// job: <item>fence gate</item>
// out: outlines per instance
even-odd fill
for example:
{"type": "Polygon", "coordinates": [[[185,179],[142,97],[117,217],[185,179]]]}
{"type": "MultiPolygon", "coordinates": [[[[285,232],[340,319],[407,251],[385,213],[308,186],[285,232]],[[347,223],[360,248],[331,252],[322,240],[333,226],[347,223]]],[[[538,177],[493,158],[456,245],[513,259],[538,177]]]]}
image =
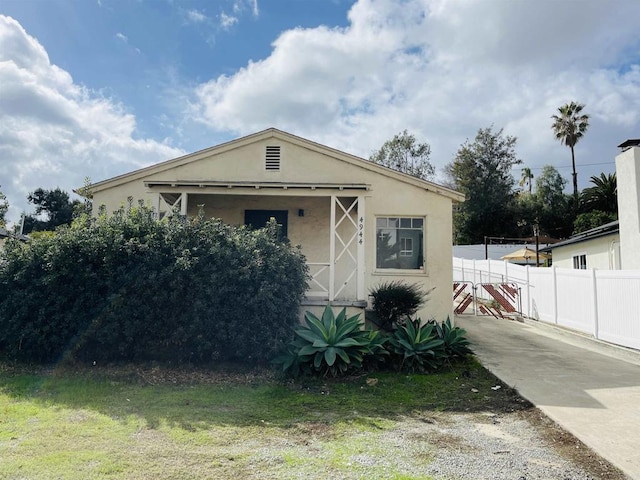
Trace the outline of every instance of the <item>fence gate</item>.
{"type": "Polygon", "coordinates": [[[503,312],[510,313],[520,312],[521,310],[519,290],[518,285],[514,283],[483,283],[476,286],[480,291],[481,299],[478,299],[477,306],[478,314],[491,315],[497,318],[504,317],[503,312]]]}
{"type": "Polygon", "coordinates": [[[497,318],[503,318],[505,313],[519,313],[522,311],[521,304],[520,289],[516,283],[484,283],[476,284],[467,281],[453,282],[453,291],[454,313],[457,315],[491,315],[497,318]]]}
{"type": "Polygon", "coordinates": [[[453,289],[454,313],[457,315],[467,314],[471,315],[475,314],[474,287],[472,282],[454,282],[453,289]]]}

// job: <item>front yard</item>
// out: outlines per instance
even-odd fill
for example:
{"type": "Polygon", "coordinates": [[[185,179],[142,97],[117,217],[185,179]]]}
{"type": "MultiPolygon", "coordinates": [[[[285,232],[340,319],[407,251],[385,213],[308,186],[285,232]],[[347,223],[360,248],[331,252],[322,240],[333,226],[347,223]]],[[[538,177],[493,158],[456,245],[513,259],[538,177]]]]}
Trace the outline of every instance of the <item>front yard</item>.
{"type": "Polygon", "coordinates": [[[278,479],[301,478],[387,479],[502,478],[499,472],[473,473],[480,459],[519,461],[516,446],[525,439],[507,438],[499,429],[518,425],[550,451],[559,469],[582,468],[594,478],[624,478],[549,421],[474,361],[436,375],[374,374],[340,380],[301,380],[295,383],[276,378],[271,371],[243,370],[231,367],[214,371],[190,369],[176,370],[147,366],[34,369],[0,364],[0,478],[21,479],[161,478],[166,479],[278,479]],[[471,476],[452,477],[457,471],[467,471],[471,476]],[[507,448],[490,442],[507,440],[507,448]]]}

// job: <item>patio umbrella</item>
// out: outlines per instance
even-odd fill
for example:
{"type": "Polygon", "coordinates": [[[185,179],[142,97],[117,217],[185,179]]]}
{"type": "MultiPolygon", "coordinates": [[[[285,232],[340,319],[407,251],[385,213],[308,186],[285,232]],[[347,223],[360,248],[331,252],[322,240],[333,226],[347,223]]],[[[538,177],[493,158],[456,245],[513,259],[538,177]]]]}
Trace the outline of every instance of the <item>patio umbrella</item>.
{"type": "MultiPolygon", "coordinates": [[[[536,251],[527,247],[524,247],[501,257],[501,259],[528,263],[530,259],[535,263],[536,255],[536,251]]],[[[538,252],[538,256],[540,260],[550,259],[550,255],[542,252],[538,252]]]]}

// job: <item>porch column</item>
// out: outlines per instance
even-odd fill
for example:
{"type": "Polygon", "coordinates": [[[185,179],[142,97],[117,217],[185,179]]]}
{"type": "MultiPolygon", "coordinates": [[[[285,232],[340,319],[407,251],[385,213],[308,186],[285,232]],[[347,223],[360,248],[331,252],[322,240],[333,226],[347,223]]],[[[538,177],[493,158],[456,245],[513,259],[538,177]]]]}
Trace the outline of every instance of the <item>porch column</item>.
{"type": "Polygon", "coordinates": [[[358,222],[357,245],[357,300],[367,300],[367,294],[365,286],[365,238],[366,234],[365,225],[365,196],[358,196],[357,213],[358,222]]]}
{"type": "Polygon", "coordinates": [[[186,216],[187,212],[187,201],[188,195],[186,192],[182,192],[180,198],[180,213],[182,216],[186,216]]]}
{"type": "Polygon", "coordinates": [[[335,266],[336,260],[335,256],[336,248],[335,241],[336,227],[335,223],[336,217],[335,210],[337,197],[332,194],[330,204],[330,238],[329,279],[329,301],[333,301],[335,296],[335,266]]]}

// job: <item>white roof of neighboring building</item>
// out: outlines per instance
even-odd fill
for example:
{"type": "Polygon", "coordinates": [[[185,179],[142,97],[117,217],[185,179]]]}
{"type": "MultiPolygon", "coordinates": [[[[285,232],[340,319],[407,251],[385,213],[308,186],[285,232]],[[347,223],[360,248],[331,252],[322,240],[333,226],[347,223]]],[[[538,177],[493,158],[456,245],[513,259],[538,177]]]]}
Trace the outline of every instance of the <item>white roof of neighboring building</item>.
{"type": "MultiPolygon", "coordinates": [[[[485,244],[478,244],[476,245],[453,245],[453,257],[473,260],[485,260],[485,244]]],[[[505,255],[526,247],[535,250],[535,244],[491,244],[487,246],[488,259],[499,260],[505,255]]]]}
{"type": "Polygon", "coordinates": [[[565,240],[546,247],[539,250],[550,251],[555,248],[578,243],[609,235],[619,234],[619,221],[614,221],[585,231],[575,235],[565,240]]]}

